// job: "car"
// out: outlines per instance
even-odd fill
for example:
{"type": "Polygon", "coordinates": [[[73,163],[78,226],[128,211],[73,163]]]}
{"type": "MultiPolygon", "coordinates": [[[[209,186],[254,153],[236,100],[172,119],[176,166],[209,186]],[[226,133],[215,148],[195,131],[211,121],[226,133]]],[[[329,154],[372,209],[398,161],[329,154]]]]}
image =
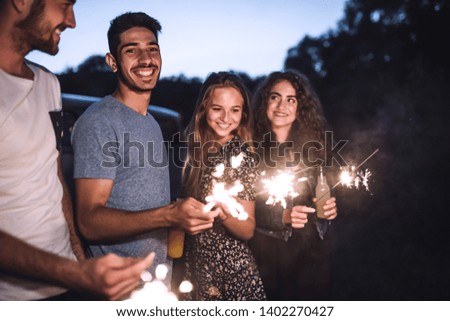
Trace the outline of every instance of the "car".
{"type": "MultiPolygon", "coordinates": [[[[102,99],[97,97],[66,93],[62,93],[62,113],[60,113],[52,119],[54,124],[58,123],[59,129],[57,133],[57,137],[61,136],[60,140],[57,139],[61,154],[63,176],[71,195],[75,207],[75,189],[73,175],[73,151],[71,143],[71,132],[76,121],[90,105],[102,99]]],[[[170,184],[171,188],[171,199],[173,200],[180,196],[181,170],[182,165],[180,157],[182,148],[182,144],[180,141],[180,136],[182,129],[182,122],[181,115],[177,112],[167,108],[153,105],[149,105],[148,110],[160,125],[168,153],[169,157],[170,184]]]]}

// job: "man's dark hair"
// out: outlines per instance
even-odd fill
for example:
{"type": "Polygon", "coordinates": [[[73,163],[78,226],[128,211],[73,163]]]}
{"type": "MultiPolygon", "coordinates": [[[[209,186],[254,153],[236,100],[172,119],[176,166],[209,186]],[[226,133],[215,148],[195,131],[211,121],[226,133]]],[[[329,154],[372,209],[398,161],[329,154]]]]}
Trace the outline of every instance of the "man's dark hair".
{"type": "Polygon", "coordinates": [[[158,39],[158,34],[161,30],[161,26],[159,22],[155,19],[142,12],[127,12],[113,19],[110,24],[110,27],[107,34],[108,40],[109,50],[112,55],[117,58],[117,51],[120,41],[120,35],[124,32],[134,27],[142,27],[146,28],[154,33],[157,41],[158,39]]]}

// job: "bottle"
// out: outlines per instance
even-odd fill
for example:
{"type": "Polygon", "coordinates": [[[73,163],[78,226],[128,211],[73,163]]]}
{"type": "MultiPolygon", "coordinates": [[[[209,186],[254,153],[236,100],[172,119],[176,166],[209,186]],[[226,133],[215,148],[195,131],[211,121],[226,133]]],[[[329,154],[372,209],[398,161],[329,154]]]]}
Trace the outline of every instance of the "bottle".
{"type": "Polygon", "coordinates": [[[174,259],[176,259],[182,257],[183,253],[184,243],[185,233],[181,230],[173,227],[169,229],[168,242],[168,256],[174,259]]]}
{"type": "Polygon", "coordinates": [[[326,177],[324,177],[322,167],[320,167],[320,172],[317,181],[316,190],[315,188],[316,202],[316,209],[317,217],[320,218],[326,218],[323,207],[328,199],[330,199],[330,189],[328,183],[327,185],[326,177]]]}

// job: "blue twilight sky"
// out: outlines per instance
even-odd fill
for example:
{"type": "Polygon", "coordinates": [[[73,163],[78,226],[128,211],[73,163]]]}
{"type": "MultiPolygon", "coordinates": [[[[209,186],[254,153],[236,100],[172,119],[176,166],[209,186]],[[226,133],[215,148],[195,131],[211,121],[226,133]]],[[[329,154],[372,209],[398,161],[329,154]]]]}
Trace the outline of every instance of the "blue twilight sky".
{"type": "Polygon", "coordinates": [[[336,27],[338,22],[343,16],[345,0],[281,0],[277,1],[259,0],[77,0],[75,7],[75,13],[77,25],[76,29],[67,29],[62,35],[59,54],[54,57],[37,52],[30,53],[27,58],[43,65],[55,73],[63,71],[68,67],[76,67],[88,57],[95,54],[103,55],[108,51],[106,35],[110,20],[119,14],[129,11],[142,11],[159,20],[162,26],[162,32],[159,39],[163,60],[162,77],[176,76],[182,74],[188,77],[198,77],[204,79],[210,71],[229,70],[246,72],[253,77],[263,75],[282,68],[288,49],[298,44],[305,35],[316,36],[336,27]]]}

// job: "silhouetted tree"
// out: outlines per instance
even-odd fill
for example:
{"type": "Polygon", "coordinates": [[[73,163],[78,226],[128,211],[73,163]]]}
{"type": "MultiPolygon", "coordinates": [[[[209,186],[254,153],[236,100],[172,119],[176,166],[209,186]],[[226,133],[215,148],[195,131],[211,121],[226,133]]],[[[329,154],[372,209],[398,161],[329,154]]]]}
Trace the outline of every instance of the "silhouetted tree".
{"type": "Polygon", "coordinates": [[[114,90],[117,84],[116,77],[107,64],[104,57],[100,55],[93,55],[80,64],[76,70],[72,69],[68,69],[63,73],[58,75],[62,91],[68,93],[78,94],[101,97],[111,94],[114,90]]]}

